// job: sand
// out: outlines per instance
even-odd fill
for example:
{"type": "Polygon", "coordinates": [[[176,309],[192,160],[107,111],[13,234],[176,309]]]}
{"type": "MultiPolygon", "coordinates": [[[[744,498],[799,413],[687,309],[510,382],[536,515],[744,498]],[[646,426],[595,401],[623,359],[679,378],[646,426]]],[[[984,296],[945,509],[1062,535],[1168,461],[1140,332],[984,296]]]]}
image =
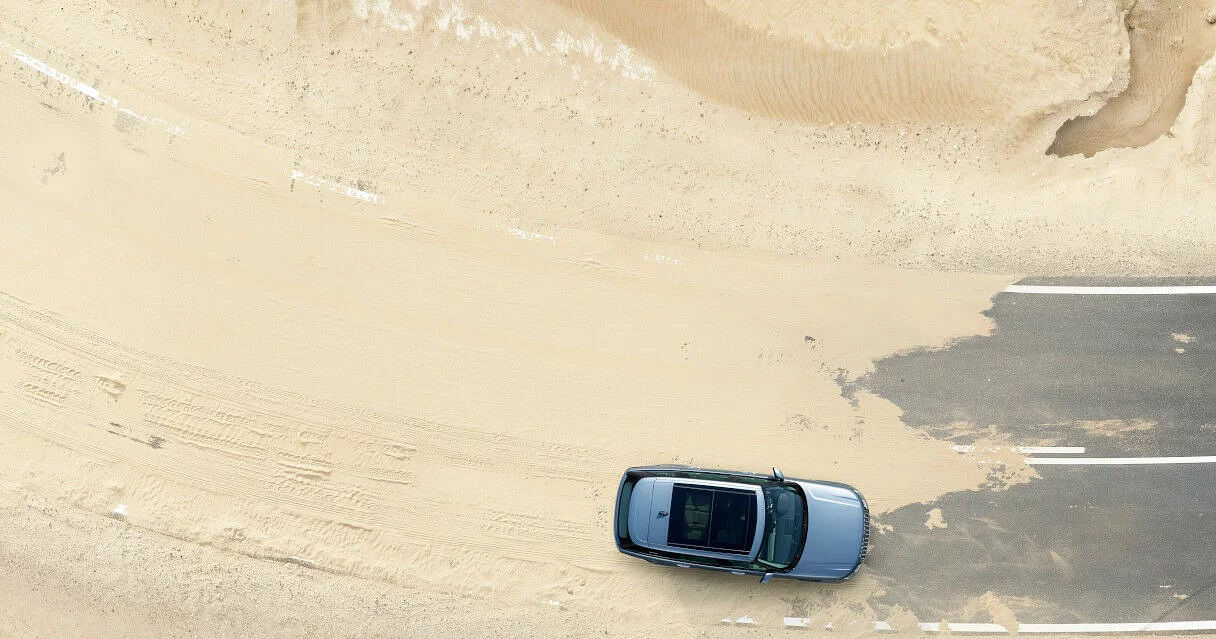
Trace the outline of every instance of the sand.
{"type": "Polygon", "coordinates": [[[1187,91],[1198,67],[1210,57],[1216,45],[1216,29],[1208,19],[1213,6],[1203,2],[1137,2],[1129,5],[1125,20],[1131,47],[1131,65],[1128,86],[1091,116],[1082,116],[1068,122],[1059,132],[1048,152],[1060,155],[1079,153],[1090,155],[1107,148],[1143,146],[1155,140],[1170,129],[1185,104],[1187,91]]]}
{"type": "MultiPolygon", "coordinates": [[[[30,588],[0,590],[0,631],[19,636],[261,635],[566,636],[727,634],[719,619],[748,615],[771,627],[783,616],[818,614],[849,635],[875,618],[871,575],[834,589],[782,583],[754,589],[729,576],[660,570],[616,553],[608,528],[616,483],[626,465],[670,462],[786,473],[854,483],[881,512],[995,482],[1035,481],[1034,474],[979,464],[900,422],[898,407],[863,391],[843,394],[839,381],[861,377],[875,358],[988,332],[990,296],[1023,273],[1197,273],[1216,258],[1210,237],[1211,65],[1200,67],[1169,134],[1085,157],[1046,154],[1064,122],[1114,104],[1160,67],[1138,61],[1117,2],[994,4],[911,3],[888,15],[879,4],[675,2],[641,11],[632,3],[281,2],[107,2],[0,6],[0,134],[14,142],[0,149],[0,480],[3,566],[30,588]]],[[[1179,81],[1162,78],[1154,96],[1176,95],[1179,81]]]]}

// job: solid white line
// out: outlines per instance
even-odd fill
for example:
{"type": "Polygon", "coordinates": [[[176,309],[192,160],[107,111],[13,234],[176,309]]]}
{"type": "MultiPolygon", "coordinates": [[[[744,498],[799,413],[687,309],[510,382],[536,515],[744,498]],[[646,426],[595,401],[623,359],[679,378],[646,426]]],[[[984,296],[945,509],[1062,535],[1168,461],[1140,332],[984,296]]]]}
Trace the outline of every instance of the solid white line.
{"type": "Polygon", "coordinates": [[[1174,295],[1197,294],[1216,294],[1216,286],[1187,285],[1183,286],[1063,286],[1041,285],[1011,285],[1003,290],[1007,293],[1086,295],[1174,295]]]}
{"type": "Polygon", "coordinates": [[[1216,463],[1216,456],[1193,456],[1191,457],[1135,457],[1113,458],[1071,458],[1032,457],[1026,458],[1025,463],[1029,465],[1144,465],[1167,464],[1191,464],[1216,463]]]}
{"type": "Polygon", "coordinates": [[[1084,454],[1086,449],[1083,447],[1061,447],[1019,446],[1014,449],[1016,452],[1026,454],[1084,454]]]}
{"type": "MultiPolygon", "coordinates": [[[[1083,447],[1060,447],[1038,446],[1018,446],[1013,448],[1013,451],[1024,454],[1084,454],[1086,449],[1083,447]]],[[[970,445],[953,445],[952,448],[955,452],[964,453],[974,452],[976,446],[970,445]]]]}
{"type": "MultiPolygon", "coordinates": [[[[1027,624],[1019,624],[1016,631],[1020,634],[1123,633],[1150,632],[1174,632],[1216,630],[1216,619],[1195,621],[1163,622],[1104,623],[1027,624]]],[[[1006,634],[1010,632],[1005,626],[993,623],[952,623],[947,623],[948,630],[952,633],[1006,634]]],[[[917,624],[922,632],[941,632],[941,624],[937,622],[922,622],[917,624]]],[[[894,630],[887,621],[874,622],[874,630],[888,632],[894,630]]]]}
{"type": "Polygon", "coordinates": [[[952,622],[947,624],[948,628],[951,633],[1009,633],[1008,629],[1003,625],[992,623],[956,623],[952,622]]]}
{"type": "Polygon", "coordinates": [[[1101,633],[1138,632],[1176,632],[1183,631],[1216,630],[1216,620],[1205,620],[1201,621],[1122,623],[1064,624],[1019,624],[1018,633],[1101,633]]]}

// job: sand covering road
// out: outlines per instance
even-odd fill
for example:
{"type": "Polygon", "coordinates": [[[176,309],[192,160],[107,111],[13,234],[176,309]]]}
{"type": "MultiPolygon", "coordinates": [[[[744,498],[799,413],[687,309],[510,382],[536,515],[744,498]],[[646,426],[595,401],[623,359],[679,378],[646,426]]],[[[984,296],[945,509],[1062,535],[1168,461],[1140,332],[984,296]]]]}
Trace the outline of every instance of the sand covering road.
{"type": "Polygon", "coordinates": [[[660,570],[617,554],[609,536],[612,499],[623,467],[659,461],[760,470],[776,463],[792,475],[844,480],[864,490],[878,513],[986,483],[1033,480],[1033,475],[965,457],[903,425],[893,404],[839,384],[862,375],[875,357],[986,332],[988,298],[1020,272],[1191,272],[1213,263],[1216,245],[1199,230],[1211,224],[1211,70],[1135,94],[1157,106],[1187,95],[1173,135],[1145,138],[1143,121],[1097,110],[1147,72],[1129,62],[1128,8],[1117,3],[908,3],[674,2],[640,11],[634,3],[300,2],[150,4],[118,1],[0,8],[3,157],[0,257],[0,473],[5,501],[1,562],[32,589],[4,591],[0,629],[9,634],[307,634],[548,635],[720,633],[722,616],[823,615],[854,634],[877,614],[866,604],[885,578],[864,572],[846,587],[773,584],[759,590],[727,576],[660,570]],[[1044,154],[1066,120],[1096,112],[1145,146],[1060,158],[1044,154]]]}

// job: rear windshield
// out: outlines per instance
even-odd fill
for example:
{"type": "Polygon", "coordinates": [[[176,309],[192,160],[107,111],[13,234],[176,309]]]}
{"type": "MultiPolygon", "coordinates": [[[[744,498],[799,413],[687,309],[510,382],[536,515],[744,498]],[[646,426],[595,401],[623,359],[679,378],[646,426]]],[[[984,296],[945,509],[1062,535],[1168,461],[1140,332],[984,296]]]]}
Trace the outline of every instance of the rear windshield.
{"type": "Polygon", "coordinates": [[[754,540],[756,523],[756,496],[753,492],[675,484],[673,488],[667,541],[669,545],[733,553],[748,553],[754,540]]]}

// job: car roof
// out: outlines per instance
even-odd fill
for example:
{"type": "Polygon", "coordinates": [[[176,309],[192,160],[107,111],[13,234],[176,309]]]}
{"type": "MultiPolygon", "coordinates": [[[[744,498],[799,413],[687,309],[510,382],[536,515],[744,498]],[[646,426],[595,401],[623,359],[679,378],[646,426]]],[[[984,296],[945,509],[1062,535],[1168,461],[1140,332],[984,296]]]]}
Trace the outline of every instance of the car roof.
{"type": "Polygon", "coordinates": [[[692,556],[744,561],[755,558],[763,538],[759,531],[763,524],[764,497],[761,487],[754,484],[725,481],[663,477],[642,478],[635,488],[635,495],[647,495],[648,499],[635,499],[631,504],[629,516],[630,535],[638,545],[654,550],[692,556]],[[710,496],[710,508],[705,515],[706,536],[696,543],[681,537],[687,506],[672,504],[673,495],[703,500],[706,493],[710,496]],[[739,525],[729,529],[717,528],[727,536],[736,536],[729,542],[723,542],[721,536],[716,541],[707,534],[716,512],[719,517],[727,506],[719,503],[730,503],[731,510],[727,515],[744,516],[739,525]],[[744,495],[749,498],[745,506],[729,498],[733,495],[744,495]],[[727,495],[721,501],[715,498],[718,494],[727,495]],[[746,534],[746,540],[739,538],[739,534],[746,534]]]}

